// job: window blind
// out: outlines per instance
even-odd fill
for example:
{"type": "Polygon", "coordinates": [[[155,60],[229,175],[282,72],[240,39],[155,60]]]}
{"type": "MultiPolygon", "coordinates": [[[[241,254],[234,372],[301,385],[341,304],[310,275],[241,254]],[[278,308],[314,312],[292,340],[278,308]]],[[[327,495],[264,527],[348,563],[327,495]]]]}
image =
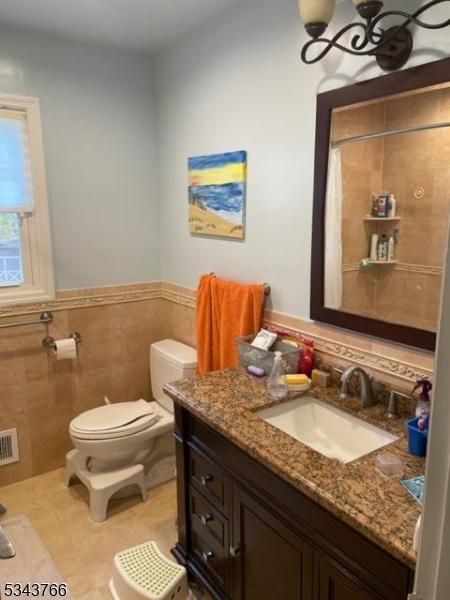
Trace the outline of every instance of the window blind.
{"type": "Polygon", "coordinates": [[[33,206],[31,174],[29,155],[29,148],[25,115],[19,111],[7,110],[0,110],[0,212],[21,212],[32,212],[33,206]]]}

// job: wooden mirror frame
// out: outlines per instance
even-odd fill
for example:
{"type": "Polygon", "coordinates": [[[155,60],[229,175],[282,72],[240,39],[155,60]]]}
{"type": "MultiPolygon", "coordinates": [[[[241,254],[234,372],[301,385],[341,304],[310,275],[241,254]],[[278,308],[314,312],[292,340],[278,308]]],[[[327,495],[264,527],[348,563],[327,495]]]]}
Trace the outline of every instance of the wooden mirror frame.
{"type": "Polygon", "coordinates": [[[317,96],[316,130],[313,209],[310,315],[313,320],[384,339],[428,350],[435,351],[436,333],[429,331],[334,309],[326,307],[324,302],[325,216],[327,181],[330,139],[332,113],[333,109],[393,95],[447,82],[450,80],[450,57],[440,60],[345,87],[322,93],[317,96]]]}

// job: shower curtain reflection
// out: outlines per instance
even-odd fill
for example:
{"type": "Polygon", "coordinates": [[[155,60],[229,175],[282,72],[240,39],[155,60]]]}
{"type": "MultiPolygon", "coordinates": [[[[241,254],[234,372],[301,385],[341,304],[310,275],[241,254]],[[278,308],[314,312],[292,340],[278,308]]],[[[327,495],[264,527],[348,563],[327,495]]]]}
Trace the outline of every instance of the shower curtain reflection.
{"type": "Polygon", "coordinates": [[[325,224],[325,263],[324,267],[325,273],[325,307],[336,309],[340,309],[342,304],[342,179],[341,152],[339,148],[330,149],[329,167],[327,185],[327,194],[325,224]]]}

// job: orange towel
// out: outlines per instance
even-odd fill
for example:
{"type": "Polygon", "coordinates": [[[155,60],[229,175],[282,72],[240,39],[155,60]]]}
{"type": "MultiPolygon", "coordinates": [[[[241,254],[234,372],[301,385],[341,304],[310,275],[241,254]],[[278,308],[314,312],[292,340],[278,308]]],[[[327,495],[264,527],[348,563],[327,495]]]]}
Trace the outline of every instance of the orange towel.
{"type": "Polygon", "coordinates": [[[213,275],[202,275],[200,280],[197,292],[197,333],[198,373],[204,373],[224,368],[238,365],[238,356],[236,346],[236,337],[258,332],[261,327],[264,286],[259,284],[248,285],[217,278],[213,275]]]}

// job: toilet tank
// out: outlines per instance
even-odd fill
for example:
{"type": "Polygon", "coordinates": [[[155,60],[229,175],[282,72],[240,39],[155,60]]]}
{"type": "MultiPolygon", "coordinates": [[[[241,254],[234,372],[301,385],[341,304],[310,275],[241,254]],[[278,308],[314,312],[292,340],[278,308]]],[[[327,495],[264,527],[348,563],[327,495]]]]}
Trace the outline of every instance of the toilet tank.
{"type": "Polygon", "coordinates": [[[197,353],[195,349],[180,342],[170,339],[166,339],[155,343],[150,346],[150,368],[152,391],[153,398],[164,408],[173,414],[173,402],[163,391],[163,386],[167,383],[196,374],[197,360],[197,353]]]}

